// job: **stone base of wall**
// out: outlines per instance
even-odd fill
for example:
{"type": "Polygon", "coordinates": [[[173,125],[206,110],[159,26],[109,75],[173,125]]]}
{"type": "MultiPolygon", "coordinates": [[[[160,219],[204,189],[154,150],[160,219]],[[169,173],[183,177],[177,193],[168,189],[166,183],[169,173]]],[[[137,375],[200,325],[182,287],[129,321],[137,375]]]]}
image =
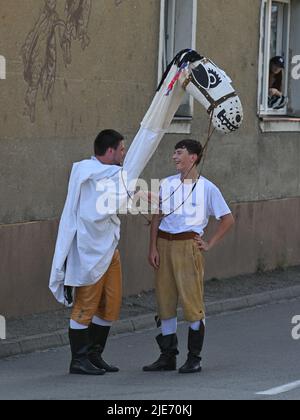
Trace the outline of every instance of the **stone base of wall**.
{"type": "MultiPolygon", "coordinates": [[[[282,267],[300,264],[300,198],[236,204],[231,208],[236,218],[235,228],[221,245],[206,256],[206,278],[225,278],[242,274],[254,273],[258,270],[270,270],[282,267]]],[[[0,314],[9,317],[15,317],[54,310],[59,308],[48,289],[48,281],[58,225],[58,221],[43,221],[39,222],[0,226],[0,314]]],[[[153,288],[153,272],[147,262],[148,253],[149,229],[142,218],[129,216],[122,219],[122,237],[120,245],[122,256],[124,279],[124,296],[132,295],[153,288]]],[[[208,228],[207,237],[214,230],[214,221],[208,228]]]]}

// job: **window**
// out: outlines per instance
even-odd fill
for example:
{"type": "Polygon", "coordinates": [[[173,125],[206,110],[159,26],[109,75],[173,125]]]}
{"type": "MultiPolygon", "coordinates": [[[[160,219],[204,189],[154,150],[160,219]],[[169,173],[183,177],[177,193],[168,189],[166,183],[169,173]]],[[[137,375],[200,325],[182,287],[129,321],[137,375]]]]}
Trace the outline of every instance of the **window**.
{"type": "Polygon", "coordinates": [[[260,64],[259,111],[259,115],[287,115],[289,95],[288,96],[289,82],[289,46],[290,36],[291,0],[262,0],[260,59],[260,64]],[[282,57],[284,61],[284,69],[279,69],[280,63],[275,57],[282,57]],[[274,74],[273,69],[272,60],[275,60],[276,72],[279,71],[279,74],[274,74]]]}
{"type": "Polygon", "coordinates": [[[300,28],[299,24],[300,20],[300,0],[262,0],[261,25],[260,55],[259,64],[259,83],[258,106],[259,115],[261,118],[260,126],[263,131],[292,132],[300,132],[300,28]],[[270,88],[273,82],[270,71],[273,57],[283,57],[285,64],[282,74],[281,87],[282,96],[284,100],[281,107],[273,106],[270,88]]]}
{"type": "MultiPolygon", "coordinates": [[[[161,0],[161,19],[160,38],[158,79],[160,80],[167,66],[179,51],[187,48],[196,49],[196,30],[197,8],[197,0],[161,0]]],[[[178,132],[185,132],[188,128],[186,123],[192,119],[193,115],[193,100],[187,95],[184,100],[175,117],[175,125],[181,124],[181,130],[178,132]]]]}
{"type": "Polygon", "coordinates": [[[291,0],[291,18],[290,49],[290,57],[291,67],[288,94],[289,97],[288,110],[289,115],[300,118],[300,54],[300,0],[291,0]]]}

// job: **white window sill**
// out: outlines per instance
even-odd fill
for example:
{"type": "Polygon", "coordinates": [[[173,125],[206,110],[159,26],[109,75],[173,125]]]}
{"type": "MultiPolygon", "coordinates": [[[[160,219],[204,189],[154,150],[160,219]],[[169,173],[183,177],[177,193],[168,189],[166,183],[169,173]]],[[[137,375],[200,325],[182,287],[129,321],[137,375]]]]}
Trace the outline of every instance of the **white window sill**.
{"type": "Polygon", "coordinates": [[[191,134],[192,124],[192,118],[190,117],[185,117],[187,118],[181,117],[183,118],[177,117],[175,117],[171,124],[171,125],[168,131],[169,134],[191,134]]]}
{"type": "Polygon", "coordinates": [[[260,122],[260,127],[263,133],[264,132],[300,132],[300,118],[287,117],[265,116],[266,117],[261,117],[260,122]]]}

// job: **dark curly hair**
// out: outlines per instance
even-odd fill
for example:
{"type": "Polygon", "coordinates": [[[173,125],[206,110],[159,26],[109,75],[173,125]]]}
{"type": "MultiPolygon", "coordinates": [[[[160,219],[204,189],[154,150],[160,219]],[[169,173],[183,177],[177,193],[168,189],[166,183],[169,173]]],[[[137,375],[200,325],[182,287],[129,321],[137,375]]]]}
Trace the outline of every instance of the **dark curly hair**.
{"type": "Polygon", "coordinates": [[[201,161],[203,154],[203,148],[200,142],[195,140],[189,139],[185,139],[187,140],[183,140],[176,144],[175,149],[176,150],[181,149],[185,149],[187,150],[189,154],[195,154],[198,156],[198,160],[196,161],[196,165],[199,165],[201,161]]]}

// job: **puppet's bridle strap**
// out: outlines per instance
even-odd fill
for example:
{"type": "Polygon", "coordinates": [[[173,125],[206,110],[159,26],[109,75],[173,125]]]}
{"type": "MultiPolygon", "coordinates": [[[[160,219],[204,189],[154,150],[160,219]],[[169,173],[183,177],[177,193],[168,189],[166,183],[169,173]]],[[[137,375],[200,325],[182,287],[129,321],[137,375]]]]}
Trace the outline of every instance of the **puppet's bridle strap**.
{"type": "Polygon", "coordinates": [[[216,101],[215,101],[211,98],[212,100],[211,105],[207,111],[208,113],[209,114],[220,105],[228,99],[235,97],[237,97],[236,91],[231,93],[226,95],[220,98],[216,101]]]}
{"type": "Polygon", "coordinates": [[[185,91],[187,87],[191,82],[201,91],[201,92],[210,104],[210,106],[206,112],[210,115],[212,111],[228,99],[232,98],[237,96],[236,92],[233,92],[224,96],[223,96],[217,100],[214,100],[208,92],[208,91],[201,86],[197,83],[196,83],[194,79],[193,74],[192,74],[183,82],[182,86],[185,91]]]}
{"type": "Polygon", "coordinates": [[[190,76],[188,76],[184,82],[183,81],[182,87],[185,91],[187,87],[193,80],[193,78],[191,74],[190,76]]]}

